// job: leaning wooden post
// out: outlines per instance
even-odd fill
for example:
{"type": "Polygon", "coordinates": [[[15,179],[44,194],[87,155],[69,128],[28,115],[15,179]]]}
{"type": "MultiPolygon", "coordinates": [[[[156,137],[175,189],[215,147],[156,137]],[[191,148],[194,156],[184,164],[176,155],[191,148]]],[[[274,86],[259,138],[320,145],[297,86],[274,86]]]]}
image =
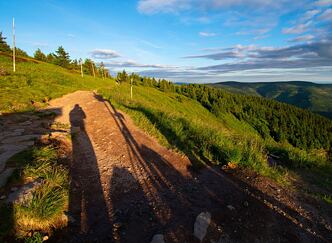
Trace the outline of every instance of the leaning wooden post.
{"type": "Polygon", "coordinates": [[[95,78],[95,73],[94,64],[91,60],[91,64],[94,78],[95,78]]]}
{"type": "Polygon", "coordinates": [[[133,92],[133,78],[131,78],[131,82],[130,91],[130,96],[132,100],[133,92]]]}
{"type": "Polygon", "coordinates": [[[81,58],[80,60],[81,74],[82,79],[83,77],[83,68],[82,64],[83,62],[81,58]]]}
{"type": "Polygon", "coordinates": [[[13,72],[16,72],[16,60],[15,45],[15,26],[14,17],[12,23],[12,27],[13,43],[13,72]]]}

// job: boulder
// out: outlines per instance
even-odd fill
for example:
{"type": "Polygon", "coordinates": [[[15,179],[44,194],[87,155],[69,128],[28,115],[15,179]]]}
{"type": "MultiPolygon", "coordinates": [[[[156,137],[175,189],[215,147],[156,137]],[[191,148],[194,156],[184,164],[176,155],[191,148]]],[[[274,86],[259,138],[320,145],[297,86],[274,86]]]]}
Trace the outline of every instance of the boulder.
{"type": "Polygon", "coordinates": [[[6,201],[8,202],[6,203],[22,203],[25,201],[30,199],[34,190],[43,183],[43,180],[41,179],[37,179],[37,180],[30,182],[24,185],[17,190],[13,191],[15,192],[10,193],[6,201]]]}
{"type": "Polygon", "coordinates": [[[211,221],[211,214],[208,212],[201,212],[197,217],[194,226],[194,236],[200,240],[202,242],[207,232],[208,227],[211,221]]]}
{"type": "Polygon", "coordinates": [[[152,243],[165,243],[163,234],[155,234],[152,239],[151,242],[152,243]]]}

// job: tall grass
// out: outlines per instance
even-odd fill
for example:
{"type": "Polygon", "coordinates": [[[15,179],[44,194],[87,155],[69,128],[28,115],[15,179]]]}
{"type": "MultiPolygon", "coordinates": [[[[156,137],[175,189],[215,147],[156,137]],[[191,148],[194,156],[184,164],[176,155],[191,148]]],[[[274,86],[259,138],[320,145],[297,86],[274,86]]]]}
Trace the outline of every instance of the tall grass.
{"type": "Polygon", "coordinates": [[[110,79],[94,78],[86,74],[83,78],[77,73],[52,64],[42,62],[29,59],[20,58],[17,63],[16,72],[12,72],[11,58],[0,54],[0,68],[5,71],[3,75],[0,74],[0,112],[9,112],[24,111],[34,109],[33,102],[39,102],[41,106],[49,100],[77,90],[91,90],[103,87],[107,87],[111,81],[110,79]]]}
{"type": "Polygon", "coordinates": [[[156,138],[163,144],[171,148],[179,151],[187,155],[192,162],[194,167],[199,167],[206,163],[221,164],[219,165],[232,163],[251,168],[259,173],[272,178],[282,183],[286,183],[286,170],[278,167],[271,167],[267,162],[267,151],[264,140],[260,138],[256,132],[246,124],[229,115],[225,115],[223,119],[218,118],[211,113],[197,102],[179,94],[162,92],[154,88],[134,86],[134,97],[132,101],[128,94],[129,87],[126,83],[119,86],[114,86],[110,89],[101,89],[100,93],[111,102],[113,106],[122,110],[129,114],[137,125],[156,138]]]}
{"type": "MultiPolygon", "coordinates": [[[[14,230],[16,237],[25,237],[28,233],[35,232],[46,232],[50,233],[54,228],[60,228],[66,226],[67,220],[64,214],[68,204],[69,182],[69,177],[68,170],[65,165],[61,164],[58,157],[57,148],[53,145],[44,146],[46,145],[32,148],[17,155],[12,159],[19,168],[21,183],[28,183],[34,181],[39,181],[30,194],[13,203],[11,211],[13,222],[12,228],[7,229],[7,233],[14,230]]],[[[2,212],[8,212],[8,209],[2,212]]]]}

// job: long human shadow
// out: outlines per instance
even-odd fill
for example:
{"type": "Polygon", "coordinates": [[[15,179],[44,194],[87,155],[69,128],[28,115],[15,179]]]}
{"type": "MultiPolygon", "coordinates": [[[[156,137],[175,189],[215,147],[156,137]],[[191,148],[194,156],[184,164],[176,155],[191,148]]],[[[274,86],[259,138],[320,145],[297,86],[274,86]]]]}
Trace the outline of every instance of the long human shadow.
{"type": "Polygon", "coordinates": [[[112,171],[112,174],[110,182],[110,197],[113,209],[112,222],[114,226],[112,231],[114,242],[121,242],[125,243],[130,242],[149,242],[151,239],[149,232],[158,230],[158,223],[155,218],[153,210],[153,206],[150,205],[149,201],[144,192],[144,191],[136,177],[126,168],[114,167],[112,171]]]}
{"type": "MultiPolygon", "coordinates": [[[[300,227],[299,223],[295,223],[281,213],[272,209],[265,203],[252,195],[248,195],[245,191],[256,191],[248,184],[235,182],[215,168],[207,167],[198,173],[193,172],[192,177],[184,176],[168,161],[154,150],[143,145],[139,145],[127,127],[123,115],[99,96],[99,100],[104,102],[110,113],[114,118],[117,125],[121,131],[129,149],[132,153],[132,163],[138,163],[150,179],[148,184],[142,186],[150,188],[147,198],[156,205],[153,212],[157,219],[151,227],[158,232],[172,232],[166,240],[173,242],[184,242],[190,238],[190,242],[196,242],[192,235],[194,220],[201,211],[210,211],[217,223],[223,227],[223,232],[228,234],[230,238],[240,242],[253,242],[258,239],[264,242],[297,242],[305,241],[314,242],[329,241],[329,231],[320,227],[316,233],[308,232],[305,228],[314,224],[290,208],[265,195],[264,200],[269,201],[296,218],[305,227],[300,227]],[[250,206],[242,206],[246,200],[250,206]],[[228,209],[229,205],[233,206],[236,210],[228,209]],[[272,241],[270,237],[277,237],[272,241]]],[[[126,236],[124,242],[135,242],[126,236]]],[[[143,173],[134,171],[135,177],[143,173]]],[[[170,131],[170,128],[164,128],[159,131],[170,131]]],[[[218,235],[214,227],[212,235],[218,235]]],[[[146,214],[141,221],[148,220],[146,214]]],[[[144,238],[152,237],[152,232],[144,238]]]]}
{"type": "Polygon", "coordinates": [[[96,157],[94,150],[89,137],[85,129],[84,119],[87,118],[82,108],[77,103],[70,113],[70,119],[72,139],[72,152],[73,158],[70,167],[70,177],[71,175],[69,194],[69,231],[67,236],[69,241],[73,242],[108,241],[111,239],[111,232],[112,228],[109,220],[109,216],[107,206],[105,199],[96,157]]]}

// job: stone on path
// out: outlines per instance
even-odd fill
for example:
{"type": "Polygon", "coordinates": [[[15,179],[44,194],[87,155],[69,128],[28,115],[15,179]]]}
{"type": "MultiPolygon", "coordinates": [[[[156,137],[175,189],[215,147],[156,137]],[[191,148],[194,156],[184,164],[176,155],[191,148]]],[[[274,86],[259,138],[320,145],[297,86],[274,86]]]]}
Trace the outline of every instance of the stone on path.
{"type": "Polygon", "coordinates": [[[154,235],[151,241],[151,243],[165,243],[163,234],[158,234],[154,235]]]}
{"type": "Polygon", "coordinates": [[[34,181],[26,184],[18,189],[18,190],[13,191],[11,194],[9,194],[7,201],[8,203],[12,203],[17,202],[15,203],[20,203],[24,201],[29,199],[32,195],[32,193],[36,187],[40,186],[43,182],[43,180],[39,179],[38,179],[34,181]]]}
{"type": "Polygon", "coordinates": [[[200,240],[202,242],[207,232],[208,227],[211,221],[211,214],[208,212],[201,212],[197,217],[194,226],[194,236],[200,240]]]}
{"type": "Polygon", "coordinates": [[[15,168],[8,168],[6,169],[2,172],[0,174],[0,188],[4,186],[4,184],[5,186],[9,178],[12,174],[14,172],[15,168]]]}
{"type": "Polygon", "coordinates": [[[15,143],[31,140],[38,138],[41,135],[25,135],[21,136],[16,136],[7,138],[2,141],[3,144],[10,143],[15,143]]]}
{"type": "Polygon", "coordinates": [[[30,146],[34,145],[34,141],[22,141],[24,142],[20,142],[15,145],[11,144],[4,144],[0,146],[0,173],[5,169],[6,163],[8,159],[9,159],[16,154],[25,150],[30,146]],[[5,152],[2,152],[3,151],[5,152]]]}
{"type": "Polygon", "coordinates": [[[235,207],[231,205],[227,205],[227,208],[232,211],[235,210],[235,207]]]}

